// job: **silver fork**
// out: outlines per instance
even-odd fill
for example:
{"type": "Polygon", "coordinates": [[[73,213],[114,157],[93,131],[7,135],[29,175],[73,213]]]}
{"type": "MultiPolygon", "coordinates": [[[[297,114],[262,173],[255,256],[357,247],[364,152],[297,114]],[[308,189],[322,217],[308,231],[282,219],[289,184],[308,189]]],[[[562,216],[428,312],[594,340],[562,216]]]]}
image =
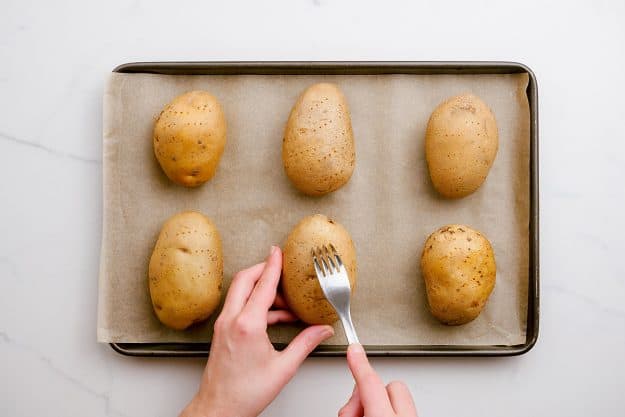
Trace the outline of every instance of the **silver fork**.
{"type": "Polygon", "coordinates": [[[313,262],[318,280],[325,297],[334,308],[338,314],[342,323],[349,344],[359,343],[355,329],[352,322],[350,310],[350,284],[346,270],[340,257],[333,245],[330,244],[312,249],[313,262]]]}

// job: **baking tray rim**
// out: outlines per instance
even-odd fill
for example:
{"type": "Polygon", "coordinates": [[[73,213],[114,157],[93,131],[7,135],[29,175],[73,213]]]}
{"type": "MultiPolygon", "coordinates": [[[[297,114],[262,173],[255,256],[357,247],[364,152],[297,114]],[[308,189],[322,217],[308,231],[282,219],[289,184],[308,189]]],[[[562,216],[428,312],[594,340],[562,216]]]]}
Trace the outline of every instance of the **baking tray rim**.
{"type": "MultiPolygon", "coordinates": [[[[535,73],[526,65],[518,62],[504,61],[170,61],[134,62],[122,64],[113,69],[113,73],[139,73],[191,75],[324,75],[429,74],[494,74],[527,73],[529,78],[527,92],[530,114],[530,168],[529,273],[526,336],[525,344],[512,345],[364,345],[369,356],[415,357],[422,356],[514,356],[526,353],[534,347],[538,339],[539,327],[539,227],[538,87],[535,73]]],[[[210,348],[210,343],[119,343],[108,343],[114,351],[127,356],[158,357],[206,357],[210,348]]],[[[322,345],[309,356],[346,356],[347,345],[322,345]]],[[[284,344],[273,344],[278,349],[282,349],[284,344]]]]}

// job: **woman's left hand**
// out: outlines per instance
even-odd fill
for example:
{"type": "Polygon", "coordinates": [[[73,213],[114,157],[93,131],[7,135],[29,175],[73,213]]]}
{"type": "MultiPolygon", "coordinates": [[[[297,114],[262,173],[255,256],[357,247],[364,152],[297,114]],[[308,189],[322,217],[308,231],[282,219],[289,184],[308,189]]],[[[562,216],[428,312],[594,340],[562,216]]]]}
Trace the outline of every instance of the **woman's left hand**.
{"type": "Polygon", "coordinates": [[[209,357],[198,393],[181,415],[186,416],[225,416],[254,417],[259,415],[271,402],[294,375],[305,358],[324,340],[333,334],[333,327],[322,325],[308,326],[282,351],[276,351],[270,341],[266,331],[269,324],[296,320],[295,316],[290,312],[277,292],[282,266],[282,256],[280,248],[273,246],[266,262],[255,265],[234,275],[223,309],[216,321],[209,357]]]}

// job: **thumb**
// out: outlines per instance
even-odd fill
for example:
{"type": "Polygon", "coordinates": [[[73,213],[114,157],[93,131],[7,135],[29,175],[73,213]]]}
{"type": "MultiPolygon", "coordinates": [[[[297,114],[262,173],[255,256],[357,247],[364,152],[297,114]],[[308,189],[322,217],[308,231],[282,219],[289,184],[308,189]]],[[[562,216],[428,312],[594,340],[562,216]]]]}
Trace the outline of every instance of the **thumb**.
{"type": "Polygon", "coordinates": [[[361,417],[364,415],[364,411],[357,386],[355,386],[352,395],[349,399],[347,403],[339,410],[338,415],[340,417],[361,417]]]}
{"type": "Polygon", "coordinates": [[[314,325],[308,327],[299,333],[284,350],[281,354],[281,361],[286,368],[289,375],[293,375],[297,369],[306,358],[320,343],[334,334],[333,328],[326,325],[314,325]]]}

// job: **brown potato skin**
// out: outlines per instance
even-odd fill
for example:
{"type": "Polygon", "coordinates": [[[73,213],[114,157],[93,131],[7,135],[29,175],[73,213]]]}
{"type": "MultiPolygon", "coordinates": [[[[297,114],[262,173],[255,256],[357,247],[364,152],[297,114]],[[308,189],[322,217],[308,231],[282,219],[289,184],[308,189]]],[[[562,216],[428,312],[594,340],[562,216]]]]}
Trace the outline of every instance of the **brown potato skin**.
{"type": "Polygon", "coordinates": [[[441,322],[448,325],[460,325],[470,322],[478,316],[486,303],[494,287],[496,278],[496,265],[493,250],[489,241],[479,232],[467,226],[461,225],[447,225],[432,233],[426,241],[421,258],[421,270],[425,283],[430,312],[441,322]]]}
{"type": "Polygon", "coordinates": [[[443,196],[449,198],[459,198],[469,195],[478,189],[485,180],[494,161],[498,150],[498,130],[494,115],[487,105],[477,96],[470,94],[465,94],[453,97],[440,104],[432,113],[427,126],[425,138],[425,153],[430,175],[434,188],[443,196]]]}
{"type": "Polygon", "coordinates": [[[355,165],[355,147],[350,112],[344,95],[336,85],[328,83],[319,83],[311,86],[303,92],[293,107],[286,126],[283,140],[282,157],[285,173],[297,189],[308,195],[319,196],[335,191],[348,182],[352,175],[355,165]]]}
{"type": "Polygon", "coordinates": [[[149,288],[154,310],[159,320],[172,329],[182,330],[193,324],[204,320],[210,316],[220,303],[223,277],[223,257],[221,239],[216,227],[209,218],[200,213],[191,211],[176,214],[164,223],[149,262],[149,288]]]}
{"type": "Polygon", "coordinates": [[[224,114],[220,105],[216,98],[206,91],[191,91],[177,97],[168,104],[163,110],[156,121],[153,133],[153,144],[155,156],[166,175],[175,183],[188,187],[196,187],[211,179],[215,173],[226,143],[226,122],[224,114]]]}
{"type": "Polygon", "coordinates": [[[348,273],[352,295],[354,291],[357,279],[356,251],[352,240],[346,229],[341,225],[321,214],[316,214],[304,218],[294,227],[288,236],[283,252],[283,265],[282,288],[285,299],[291,310],[303,321],[309,324],[332,324],[338,320],[338,316],[332,306],[326,299],[317,280],[312,260],[311,252],[313,247],[324,245],[333,244],[340,256],[348,273]]]}

